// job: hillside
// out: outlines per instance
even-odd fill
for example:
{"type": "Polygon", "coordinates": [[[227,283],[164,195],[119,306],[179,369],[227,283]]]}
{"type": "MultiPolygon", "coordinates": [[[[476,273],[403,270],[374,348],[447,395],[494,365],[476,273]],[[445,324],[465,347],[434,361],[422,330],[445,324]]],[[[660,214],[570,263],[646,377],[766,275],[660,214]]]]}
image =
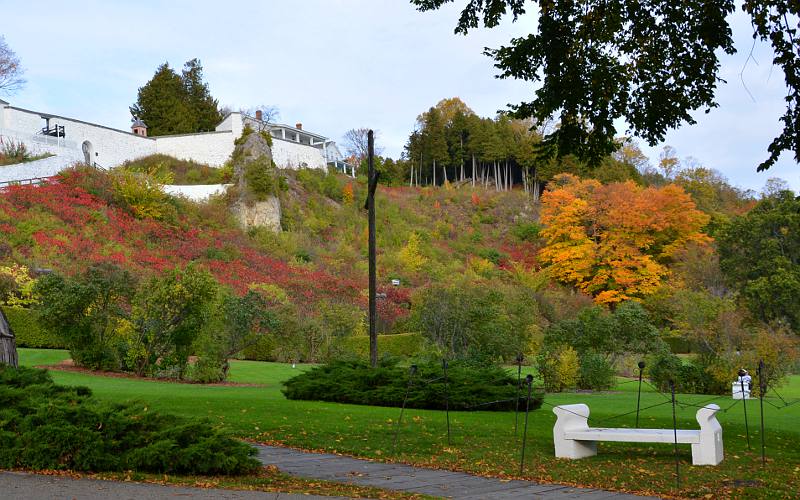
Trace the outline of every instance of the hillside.
{"type": "MultiPolygon", "coordinates": [[[[282,325],[307,338],[298,344],[330,344],[337,338],[364,333],[366,302],[366,216],[362,209],[365,188],[352,178],[310,170],[282,172],[287,178],[281,194],[284,232],[277,234],[263,228],[244,233],[230,217],[224,198],[198,204],[164,195],[125,174],[111,174],[91,169],[66,170],[55,181],[43,186],[12,186],[0,192],[0,230],[5,235],[0,246],[0,265],[22,264],[31,269],[51,269],[67,275],[77,275],[93,263],[110,262],[130,271],[140,279],[193,263],[209,269],[219,282],[241,294],[255,286],[284,301],[289,319],[282,325]]],[[[535,261],[537,225],[531,222],[536,214],[524,193],[487,191],[480,189],[440,189],[381,186],[378,197],[379,292],[386,295],[379,303],[381,333],[404,333],[413,293],[432,282],[456,282],[466,276],[489,289],[497,289],[514,280],[509,270],[531,267],[535,261]],[[399,286],[391,286],[391,279],[401,280],[399,286]]],[[[298,347],[304,360],[324,357],[325,348],[298,347]]]]}

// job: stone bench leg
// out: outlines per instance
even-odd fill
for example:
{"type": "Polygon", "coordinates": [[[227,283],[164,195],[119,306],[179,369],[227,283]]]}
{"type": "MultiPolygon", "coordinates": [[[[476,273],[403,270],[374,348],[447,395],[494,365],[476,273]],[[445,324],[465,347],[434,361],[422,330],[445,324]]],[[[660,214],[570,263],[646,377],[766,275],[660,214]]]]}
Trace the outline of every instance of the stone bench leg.
{"type": "Polygon", "coordinates": [[[696,418],[700,426],[700,442],[696,444],[692,444],[692,461],[693,465],[717,465],[724,459],[722,433],[722,429],[716,417],[716,414],[720,408],[717,404],[709,404],[697,411],[696,418]]]}
{"type": "Polygon", "coordinates": [[[578,459],[597,455],[597,445],[595,441],[582,441],[566,439],[565,435],[566,431],[587,430],[588,428],[589,407],[584,404],[573,404],[571,405],[562,405],[554,407],[553,412],[557,415],[557,420],[553,430],[555,453],[555,457],[562,458],[578,459]]]}

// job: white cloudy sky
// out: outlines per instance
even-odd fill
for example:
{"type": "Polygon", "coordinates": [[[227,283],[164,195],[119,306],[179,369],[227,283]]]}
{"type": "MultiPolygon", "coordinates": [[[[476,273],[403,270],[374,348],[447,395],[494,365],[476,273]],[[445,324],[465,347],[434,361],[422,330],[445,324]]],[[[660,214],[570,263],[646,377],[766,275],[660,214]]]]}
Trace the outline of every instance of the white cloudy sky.
{"type": "MultiPolygon", "coordinates": [[[[64,115],[125,129],[129,126],[128,106],[135,101],[137,88],[146,82],[160,63],[167,61],[176,68],[195,56],[201,59],[214,97],[235,108],[264,104],[278,105],[283,123],[301,122],[308,129],[339,140],[347,129],[364,126],[376,129],[387,154],[398,157],[417,115],[444,97],[459,96],[481,115],[492,115],[508,103],[530,98],[532,88],[521,82],[494,79],[493,61],[482,55],[483,46],[497,46],[534,28],[536,18],[530,14],[515,24],[508,22],[493,30],[478,30],[465,37],[452,34],[462,0],[436,13],[419,13],[405,0],[214,1],[188,0],[119,2],[71,0],[61,1],[0,0],[0,33],[23,62],[28,83],[24,90],[8,99],[17,106],[64,115]]],[[[740,54],[723,58],[722,75],[729,82],[718,91],[719,108],[709,114],[697,113],[698,124],[669,133],[666,142],[676,148],[680,157],[693,156],[704,165],[720,170],[737,186],[759,190],[768,177],[779,176],[800,191],[800,168],[788,154],[768,173],[756,174],[755,167],[765,156],[766,147],[778,130],[785,92],[781,70],[771,67],[769,50],[758,45],[742,77],[756,101],[752,100],[739,77],[752,42],[747,19],[738,13],[733,19],[735,40],[740,54]]],[[[655,160],[662,144],[645,150],[655,160]]]]}

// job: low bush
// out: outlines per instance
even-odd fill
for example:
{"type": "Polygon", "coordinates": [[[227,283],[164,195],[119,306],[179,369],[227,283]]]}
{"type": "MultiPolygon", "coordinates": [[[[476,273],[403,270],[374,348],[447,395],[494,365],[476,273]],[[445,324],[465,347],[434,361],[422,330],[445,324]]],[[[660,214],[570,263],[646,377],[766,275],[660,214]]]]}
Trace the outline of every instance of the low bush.
{"type": "Polygon", "coordinates": [[[14,332],[16,339],[17,347],[40,348],[65,349],[68,348],[66,341],[50,331],[43,329],[38,322],[35,310],[25,308],[13,307],[5,307],[3,311],[14,332]]]}
{"type": "MultiPolygon", "coordinates": [[[[410,369],[397,364],[396,360],[384,358],[378,367],[372,368],[364,361],[338,361],[316,367],[285,382],[283,392],[288,399],[327,401],[365,405],[396,407],[401,406],[409,386],[410,369]]],[[[501,367],[493,365],[478,366],[465,362],[451,362],[448,371],[449,407],[454,410],[513,410],[518,396],[517,380],[501,367]]],[[[406,406],[412,408],[445,410],[445,386],[441,362],[427,362],[417,365],[406,406]]],[[[531,409],[538,409],[542,405],[543,395],[537,394],[531,401],[531,409]]]]}
{"type": "Polygon", "coordinates": [[[534,222],[518,222],[512,227],[511,231],[514,236],[521,241],[535,241],[539,238],[539,234],[542,229],[540,225],[534,222]]]}
{"type": "Polygon", "coordinates": [[[580,357],[580,366],[578,384],[579,389],[604,390],[611,389],[615,383],[615,368],[601,355],[591,351],[586,351],[580,357]]]}
{"type": "MultiPolygon", "coordinates": [[[[417,333],[404,333],[406,334],[382,335],[378,335],[378,352],[396,357],[414,357],[420,355],[424,348],[424,340],[421,334],[417,333]]],[[[369,336],[354,336],[343,339],[342,343],[345,351],[352,353],[361,359],[369,359],[369,336]]]]}
{"type": "Polygon", "coordinates": [[[648,363],[648,376],[656,387],[663,392],[670,392],[669,380],[674,381],[676,392],[701,394],[720,393],[722,388],[716,386],[712,378],[707,374],[703,368],[689,361],[685,361],[671,353],[661,353],[652,357],[648,363]]]}
{"type": "Polygon", "coordinates": [[[159,175],[171,175],[173,184],[184,185],[209,184],[219,184],[231,182],[232,174],[232,168],[218,168],[188,160],[181,160],[164,154],[157,154],[126,162],[122,165],[124,169],[140,173],[155,172],[159,175]]]}
{"type": "Polygon", "coordinates": [[[133,471],[163,473],[208,474],[240,474],[255,471],[261,464],[252,457],[257,450],[223,434],[209,423],[150,411],[143,405],[134,403],[112,404],[93,399],[89,388],[56,386],[46,371],[28,368],[15,369],[4,365],[0,365],[0,462],[0,468],[17,468],[98,471],[133,471]]]}
{"type": "Polygon", "coordinates": [[[565,345],[551,346],[545,351],[541,352],[537,359],[538,370],[544,382],[546,392],[561,392],[565,390],[575,389],[577,387],[580,375],[580,362],[578,354],[572,347],[565,345]]]}
{"type": "Polygon", "coordinates": [[[275,337],[270,335],[263,335],[254,344],[244,349],[239,356],[241,359],[257,361],[275,361],[276,357],[275,350],[277,346],[275,337]]]}

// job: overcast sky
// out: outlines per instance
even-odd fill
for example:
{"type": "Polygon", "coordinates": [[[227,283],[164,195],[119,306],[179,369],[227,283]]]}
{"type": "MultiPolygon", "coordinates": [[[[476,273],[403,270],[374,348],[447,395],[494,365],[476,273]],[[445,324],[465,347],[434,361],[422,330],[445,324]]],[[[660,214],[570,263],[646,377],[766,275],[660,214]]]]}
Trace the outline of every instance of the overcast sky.
{"type": "MultiPolygon", "coordinates": [[[[302,122],[305,128],[340,141],[346,129],[368,126],[379,131],[379,141],[389,156],[398,157],[418,115],[444,97],[460,96],[478,115],[490,116],[509,103],[531,98],[533,88],[522,82],[495,79],[492,60],[481,54],[484,46],[496,47],[536,27],[533,13],[513,24],[509,20],[493,30],[476,30],[466,37],[452,34],[463,0],[434,13],[419,13],[405,0],[224,1],[188,0],[120,2],[0,0],[0,33],[22,61],[28,86],[7,100],[20,107],[64,115],[124,129],[130,126],[128,106],[135,101],[137,89],[149,80],[158,65],[166,61],[179,69],[187,59],[200,58],[213,95],[223,104],[235,108],[269,104],[280,108],[280,121],[291,124],[302,122]]],[[[729,81],[718,90],[719,108],[707,114],[696,112],[698,124],[670,132],[666,141],[682,157],[693,156],[703,165],[720,170],[737,186],[759,191],[768,177],[781,177],[800,191],[800,168],[788,154],[767,173],[757,174],[754,167],[766,157],[766,147],[780,128],[778,120],[783,111],[785,90],[781,70],[772,68],[769,48],[758,45],[740,80],[740,75],[752,43],[747,18],[738,13],[734,18],[734,36],[739,55],[722,58],[722,77],[729,81]]],[[[654,163],[663,144],[651,148],[642,146],[654,163]]]]}

